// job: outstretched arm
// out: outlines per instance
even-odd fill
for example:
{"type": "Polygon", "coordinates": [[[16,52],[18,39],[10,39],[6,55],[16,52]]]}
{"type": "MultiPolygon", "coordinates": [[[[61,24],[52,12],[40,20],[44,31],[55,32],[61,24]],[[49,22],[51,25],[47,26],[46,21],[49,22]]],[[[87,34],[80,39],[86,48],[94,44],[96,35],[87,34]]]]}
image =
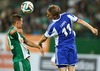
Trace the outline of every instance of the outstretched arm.
{"type": "Polygon", "coordinates": [[[32,47],[39,48],[40,50],[41,47],[33,42],[25,38],[24,43],[29,46],[32,47]]]}
{"type": "Polygon", "coordinates": [[[78,21],[78,23],[83,25],[91,30],[93,34],[98,35],[98,30],[90,25],[86,22],[80,19],[78,19],[77,23],[78,21]]]}
{"type": "Polygon", "coordinates": [[[47,37],[43,36],[42,36],[41,40],[39,42],[39,46],[41,46],[42,48],[42,43],[46,41],[47,39],[47,37]]]}
{"type": "Polygon", "coordinates": [[[42,43],[46,41],[47,39],[47,37],[43,36],[42,37],[39,42],[40,43],[38,43],[41,48],[41,52],[43,55],[44,56],[43,48],[42,47],[42,43]]]}
{"type": "Polygon", "coordinates": [[[25,39],[24,43],[29,46],[31,47],[35,47],[39,49],[40,49],[41,54],[44,56],[44,53],[42,48],[38,45],[34,43],[33,42],[26,39],[25,39]]]}
{"type": "MultiPolygon", "coordinates": [[[[27,39],[24,37],[24,43],[29,46],[32,47],[40,48],[41,47],[31,41],[27,39]]],[[[21,34],[23,37],[23,30],[21,29],[17,29],[17,32],[21,34]]]]}

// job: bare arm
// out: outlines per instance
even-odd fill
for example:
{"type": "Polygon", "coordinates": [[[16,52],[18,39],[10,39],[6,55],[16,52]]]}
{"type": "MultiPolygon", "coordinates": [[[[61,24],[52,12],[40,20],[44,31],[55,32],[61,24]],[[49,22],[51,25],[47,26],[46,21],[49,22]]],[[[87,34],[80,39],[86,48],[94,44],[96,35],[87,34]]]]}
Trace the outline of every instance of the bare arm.
{"type": "MultiPolygon", "coordinates": [[[[24,37],[25,39],[24,43],[29,46],[32,47],[41,48],[41,47],[29,40],[24,37]]],[[[21,29],[17,29],[17,32],[21,34],[22,36],[23,34],[23,30],[21,29]]]]}
{"type": "Polygon", "coordinates": [[[35,47],[40,49],[41,47],[38,45],[34,43],[33,42],[26,39],[25,39],[24,43],[29,46],[31,47],[35,47]]]}
{"type": "Polygon", "coordinates": [[[95,28],[91,26],[91,25],[84,21],[80,19],[78,19],[77,23],[78,21],[78,23],[83,25],[88,28],[96,35],[98,35],[98,30],[95,28]]]}
{"type": "MultiPolygon", "coordinates": [[[[29,46],[32,47],[40,48],[41,47],[31,41],[27,39],[24,37],[23,37],[24,39],[24,43],[29,46]]],[[[17,32],[23,36],[23,32],[23,30],[21,29],[17,29],[17,32]]]]}
{"type": "Polygon", "coordinates": [[[44,52],[42,48],[38,45],[34,43],[33,42],[26,39],[25,39],[24,43],[29,46],[31,47],[35,47],[39,49],[40,49],[41,54],[44,56],[44,52]]]}
{"type": "Polygon", "coordinates": [[[41,52],[44,57],[44,52],[42,47],[42,43],[46,41],[47,39],[47,37],[43,36],[42,37],[39,42],[38,44],[41,48],[41,52]]]}
{"type": "Polygon", "coordinates": [[[47,37],[43,36],[42,37],[40,41],[39,40],[39,45],[42,46],[42,43],[46,41],[47,39],[47,37]]]}

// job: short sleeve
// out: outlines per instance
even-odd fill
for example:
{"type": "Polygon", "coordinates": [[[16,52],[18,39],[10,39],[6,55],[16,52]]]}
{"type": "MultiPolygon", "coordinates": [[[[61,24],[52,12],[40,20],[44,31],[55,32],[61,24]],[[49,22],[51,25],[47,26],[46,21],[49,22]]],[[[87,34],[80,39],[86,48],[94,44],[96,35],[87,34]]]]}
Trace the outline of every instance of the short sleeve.
{"type": "Polygon", "coordinates": [[[54,28],[56,27],[53,27],[50,25],[44,35],[46,37],[52,37],[58,35],[57,32],[58,31],[54,28]]]}
{"type": "Polygon", "coordinates": [[[9,32],[9,35],[13,38],[17,40],[18,40],[18,35],[17,31],[13,34],[11,36],[10,32],[14,30],[15,30],[14,26],[9,32]]]}
{"type": "Polygon", "coordinates": [[[44,35],[46,37],[50,37],[52,33],[52,26],[50,24],[44,35]]]}
{"type": "Polygon", "coordinates": [[[79,18],[74,15],[70,13],[68,13],[67,15],[68,19],[69,17],[72,22],[77,22],[78,19],[79,18]]]}

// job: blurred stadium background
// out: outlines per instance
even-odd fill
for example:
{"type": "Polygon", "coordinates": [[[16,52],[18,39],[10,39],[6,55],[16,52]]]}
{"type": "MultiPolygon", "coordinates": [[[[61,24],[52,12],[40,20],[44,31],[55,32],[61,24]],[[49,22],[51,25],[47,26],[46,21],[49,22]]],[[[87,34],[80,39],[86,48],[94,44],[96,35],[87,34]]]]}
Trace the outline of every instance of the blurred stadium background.
{"type": "MultiPolygon", "coordinates": [[[[49,23],[49,21],[47,17],[46,16],[46,11],[49,5],[54,4],[59,5],[61,8],[63,13],[64,11],[72,13],[80,18],[84,20],[93,26],[97,28],[98,28],[99,32],[100,33],[100,0],[28,0],[32,2],[34,2],[33,3],[35,7],[34,12],[30,14],[25,14],[21,11],[20,7],[21,3],[25,1],[26,0],[0,0],[0,71],[13,71],[12,63],[11,58],[12,56],[9,48],[7,44],[7,42],[6,35],[8,30],[11,25],[11,24],[9,21],[9,17],[13,14],[17,13],[22,15],[24,20],[23,28],[25,36],[31,40],[37,43],[47,28],[49,23]]],[[[76,23],[76,24],[73,25],[73,29],[75,30],[77,35],[76,38],[77,48],[79,56],[79,61],[80,61],[78,65],[81,67],[76,66],[76,71],[100,71],[99,66],[100,68],[100,34],[98,36],[94,36],[91,31],[86,28],[83,26],[76,23]]],[[[54,39],[52,38],[50,39],[44,43],[44,49],[46,53],[44,58],[41,57],[40,53],[35,49],[31,49],[29,48],[32,54],[31,56],[32,58],[30,59],[34,62],[30,62],[32,63],[32,71],[54,71],[54,67],[50,64],[50,59],[54,52],[54,39]]]]}

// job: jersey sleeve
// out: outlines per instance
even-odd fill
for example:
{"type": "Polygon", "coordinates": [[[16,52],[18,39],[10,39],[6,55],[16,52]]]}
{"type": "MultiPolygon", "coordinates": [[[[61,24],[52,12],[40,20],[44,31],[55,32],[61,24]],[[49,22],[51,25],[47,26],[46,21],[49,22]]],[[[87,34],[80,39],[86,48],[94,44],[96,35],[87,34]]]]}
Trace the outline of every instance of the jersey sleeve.
{"type": "Polygon", "coordinates": [[[10,33],[13,29],[14,30],[16,29],[14,28],[9,31],[9,35],[15,39],[18,40],[18,35],[16,31],[15,33],[11,35],[10,33]]]}
{"type": "Polygon", "coordinates": [[[52,28],[50,24],[44,35],[46,37],[50,37],[52,33],[52,28]]]}
{"type": "Polygon", "coordinates": [[[57,33],[55,29],[55,28],[50,25],[44,35],[46,37],[52,37],[56,35],[57,35],[57,33]]]}
{"type": "Polygon", "coordinates": [[[74,15],[70,13],[68,13],[67,16],[72,22],[77,22],[78,19],[79,18],[74,15]]]}

